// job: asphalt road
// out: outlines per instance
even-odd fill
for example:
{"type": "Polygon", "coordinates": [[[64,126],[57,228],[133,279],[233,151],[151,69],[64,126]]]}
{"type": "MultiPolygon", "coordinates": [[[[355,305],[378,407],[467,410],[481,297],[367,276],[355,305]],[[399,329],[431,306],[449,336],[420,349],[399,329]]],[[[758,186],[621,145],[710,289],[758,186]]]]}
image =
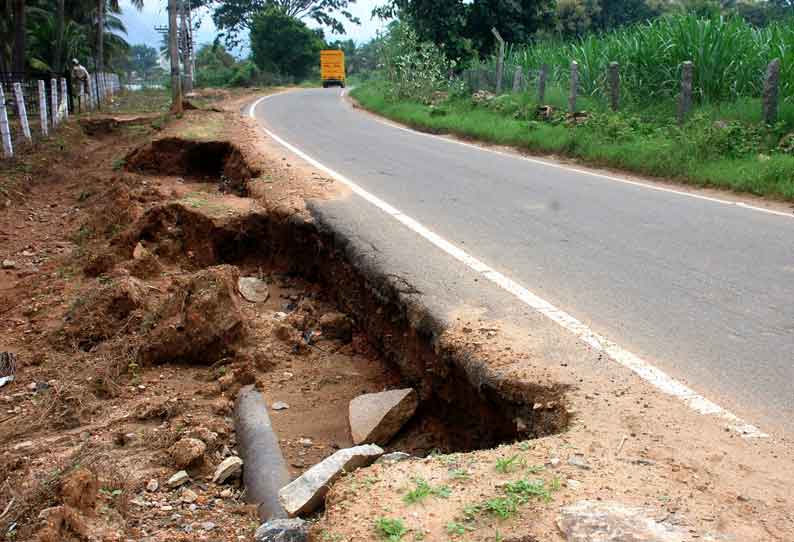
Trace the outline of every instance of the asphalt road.
{"type": "MultiPolygon", "coordinates": [[[[794,434],[794,218],[648,188],[461,145],[390,126],[350,106],[340,96],[339,89],[294,91],[272,97],[258,104],[254,114],[263,125],[316,160],[339,173],[622,346],[762,429],[794,434]]],[[[393,219],[384,214],[383,221],[393,227],[393,219]]]]}

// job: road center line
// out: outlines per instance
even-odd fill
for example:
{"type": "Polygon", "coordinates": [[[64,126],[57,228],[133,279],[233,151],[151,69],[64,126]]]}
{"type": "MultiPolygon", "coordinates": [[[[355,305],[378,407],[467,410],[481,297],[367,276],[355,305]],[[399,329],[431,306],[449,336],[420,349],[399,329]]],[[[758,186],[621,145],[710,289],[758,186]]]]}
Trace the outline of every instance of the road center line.
{"type": "MultiPolygon", "coordinates": [[[[594,349],[607,355],[610,359],[631,370],[661,391],[682,400],[691,410],[703,415],[713,416],[726,422],[726,426],[747,438],[758,438],[769,437],[764,432],[706,398],[641,358],[591,329],[571,315],[560,309],[440,236],[409,216],[367,191],[351,180],[321,163],[260,124],[261,128],[267,135],[310,164],[346,186],[353,192],[383,211],[443,251],[491,282],[513,295],[526,305],[545,316],[573,334],[580,340],[594,349]]],[[[249,117],[256,119],[254,112],[260,103],[281,93],[260,97],[250,106],[249,117]]]]}

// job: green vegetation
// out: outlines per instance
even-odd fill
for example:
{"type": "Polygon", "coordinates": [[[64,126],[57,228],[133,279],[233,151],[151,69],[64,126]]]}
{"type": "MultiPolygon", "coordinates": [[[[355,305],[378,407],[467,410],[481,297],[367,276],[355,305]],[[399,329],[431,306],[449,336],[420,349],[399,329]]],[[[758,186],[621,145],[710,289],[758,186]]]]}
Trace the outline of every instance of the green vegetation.
{"type": "Polygon", "coordinates": [[[426,497],[431,496],[442,498],[447,498],[451,493],[451,488],[444,486],[432,487],[426,480],[419,478],[414,478],[415,488],[407,493],[403,498],[404,502],[411,504],[423,501],[426,497]]]}
{"type": "Polygon", "coordinates": [[[254,15],[250,35],[250,39],[253,61],[261,70],[299,79],[306,78],[319,63],[319,52],[324,46],[321,32],[317,32],[308,28],[305,23],[276,8],[271,8],[254,15]]]}
{"type": "Polygon", "coordinates": [[[375,529],[381,539],[387,540],[389,542],[399,542],[404,535],[408,533],[408,530],[402,520],[398,519],[380,518],[375,521],[375,529]]]}
{"type": "Polygon", "coordinates": [[[502,473],[508,473],[512,471],[516,468],[525,465],[525,460],[521,459],[517,454],[508,458],[501,458],[497,459],[495,467],[496,471],[502,473]]]}

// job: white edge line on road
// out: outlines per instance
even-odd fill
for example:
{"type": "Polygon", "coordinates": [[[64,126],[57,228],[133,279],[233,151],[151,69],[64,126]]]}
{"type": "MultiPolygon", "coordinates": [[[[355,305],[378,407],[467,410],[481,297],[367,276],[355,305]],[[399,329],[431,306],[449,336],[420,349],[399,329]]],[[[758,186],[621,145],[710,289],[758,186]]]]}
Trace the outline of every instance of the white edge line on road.
{"type": "MultiPolygon", "coordinates": [[[[661,391],[682,400],[689,408],[703,415],[714,416],[728,422],[728,427],[747,438],[761,438],[769,436],[753,425],[749,424],[649,363],[610,340],[600,335],[572,316],[536,295],[524,287],[448,241],[378,197],[368,192],[351,180],[324,165],[260,124],[261,128],[267,135],[310,164],[348,187],[353,192],[389,215],[443,251],[485,278],[516,297],[525,304],[553,321],[573,334],[580,340],[594,349],[604,353],[617,363],[631,370],[661,391]]],[[[272,94],[258,99],[250,106],[249,117],[255,119],[255,109],[261,102],[279,94],[272,94]]]]}

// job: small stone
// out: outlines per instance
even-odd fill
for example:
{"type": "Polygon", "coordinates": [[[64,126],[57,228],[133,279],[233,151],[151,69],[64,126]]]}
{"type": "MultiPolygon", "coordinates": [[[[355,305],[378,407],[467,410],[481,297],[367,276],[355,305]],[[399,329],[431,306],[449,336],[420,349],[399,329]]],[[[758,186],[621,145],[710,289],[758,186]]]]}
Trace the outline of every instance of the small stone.
{"type": "Polygon", "coordinates": [[[231,456],[223,460],[216,469],[212,481],[217,484],[222,484],[229,479],[239,477],[242,471],[243,461],[239,457],[231,456]]]}
{"type": "Polygon", "coordinates": [[[411,459],[413,457],[411,455],[403,452],[394,452],[383,455],[374,463],[379,464],[391,464],[411,459]]]}
{"type": "Polygon", "coordinates": [[[383,445],[387,443],[403,426],[414,414],[418,405],[417,393],[411,388],[362,395],[355,398],[349,403],[349,419],[352,437],[355,444],[369,443],[383,445]]]}
{"type": "Polygon", "coordinates": [[[553,457],[549,460],[549,464],[552,468],[556,468],[560,465],[560,461],[561,462],[559,457],[553,457]]]}
{"type": "Polygon", "coordinates": [[[310,448],[313,446],[313,442],[311,439],[307,438],[302,438],[298,440],[299,444],[306,448],[310,448]]]}
{"type": "Polygon", "coordinates": [[[167,486],[170,488],[175,488],[187,482],[190,478],[186,471],[180,470],[171,477],[169,479],[167,482],[167,486]]]}
{"type": "Polygon", "coordinates": [[[271,408],[276,411],[285,410],[289,408],[289,406],[287,403],[280,401],[276,401],[278,402],[273,403],[271,408]]]}
{"type": "Polygon", "coordinates": [[[157,480],[155,479],[150,479],[147,484],[145,489],[149,492],[155,492],[159,489],[159,484],[157,480]]]}
{"type": "Polygon", "coordinates": [[[225,489],[220,493],[220,497],[224,498],[228,498],[232,497],[233,493],[231,489],[225,489]]]}
{"type": "Polygon", "coordinates": [[[5,269],[14,269],[17,267],[17,263],[15,261],[8,259],[6,259],[2,261],[2,268],[5,269]]]}
{"type": "Polygon", "coordinates": [[[38,387],[37,383],[36,382],[32,382],[27,385],[27,389],[32,392],[36,392],[38,387]]]}
{"type": "Polygon", "coordinates": [[[324,503],[325,497],[331,486],[343,473],[349,473],[358,468],[369,465],[384,453],[380,447],[375,445],[364,445],[338,451],[312,467],[279,491],[279,500],[287,513],[291,517],[312,513],[324,503]]]}
{"type": "Polygon", "coordinates": [[[269,297],[269,288],[265,282],[255,277],[240,277],[238,280],[238,289],[242,297],[246,300],[253,303],[264,303],[269,297]]]}
{"type": "Polygon", "coordinates": [[[189,489],[184,489],[181,494],[181,501],[187,503],[191,503],[195,502],[198,496],[195,492],[189,489]]]}
{"type": "Polygon", "coordinates": [[[216,528],[216,524],[208,521],[209,522],[205,522],[201,523],[201,528],[206,531],[210,531],[216,528]]]}
{"type": "Polygon", "coordinates": [[[571,489],[573,490],[577,490],[578,489],[582,486],[582,482],[573,479],[570,479],[566,480],[566,486],[571,489]]]}
{"type": "Polygon", "coordinates": [[[273,314],[273,316],[274,320],[278,321],[282,321],[286,319],[288,317],[287,313],[279,311],[273,314]]]}
{"type": "Polygon", "coordinates": [[[12,449],[15,451],[31,448],[33,446],[33,442],[31,441],[24,441],[15,445],[12,449]]]}
{"type": "Polygon", "coordinates": [[[22,256],[29,257],[31,257],[35,255],[34,251],[26,250],[22,252],[22,256]]]}
{"type": "Polygon", "coordinates": [[[141,242],[138,242],[134,248],[133,253],[133,259],[139,261],[144,259],[149,256],[149,251],[143,246],[141,242]]]}
{"type": "Polygon", "coordinates": [[[579,454],[574,454],[568,458],[568,464],[585,470],[589,470],[591,468],[584,456],[585,455],[579,454]]]}
{"type": "Polygon", "coordinates": [[[173,507],[169,505],[165,505],[160,508],[161,511],[172,511],[173,509],[173,507]]]}
{"type": "Polygon", "coordinates": [[[292,519],[273,519],[261,525],[255,532],[255,542],[308,542],[309,536],[309,526],[305,521],[299,518],[292,519]]]}
{"type": "Polygon", "coordinates": [[[185,468],[196,462],[203,457],[206,450],[206,445],[203,441],[193,438],[183,438],[176,442],[172,447],[170,451],[174,463],[177,468],[185,468]]]}

